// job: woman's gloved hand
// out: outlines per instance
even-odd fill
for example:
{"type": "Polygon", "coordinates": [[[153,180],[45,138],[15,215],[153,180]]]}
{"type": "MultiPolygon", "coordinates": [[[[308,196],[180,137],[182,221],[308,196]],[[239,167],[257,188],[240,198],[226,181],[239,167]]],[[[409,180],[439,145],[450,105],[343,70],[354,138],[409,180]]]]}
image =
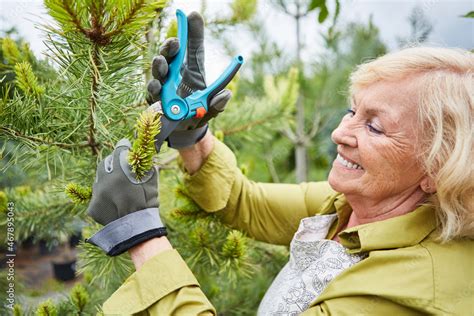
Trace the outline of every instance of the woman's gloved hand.
{"type": "Polygon", "coordinates": [[[98,232],[86,241],[99,247],[111,256],[115,256],[144,241],[152,238],[166,235],[166,229],[160,219],[158,193],[158,171],[153,167],[139,182],[133,175],[129,166],[127,157],[131,144],[129,140],[123,139],[116,144],[113,153],[100,162],[97,168],[96,179],[93,188],[92,198],[87,211],[90,216],[97,222],[105,226],[98,232]]]}
{"type": "MultiPolygon", "coordinates": [[[[201,16],[196,12],[192,12],[188,17],[188,37],[186,61],[181,71],[182,79],[177,91],[178,95],[184,98],[188,96],[197,90],[201,90],[206,88],[205,72],[204,65],[204,22],[201,16]]],[[[231,90],[224,89],[215,95],[210,101],[208,112],[201,118],[194,118],[182,121],[174,131],[168,138],[168,146],[177,149],[190,146],[198,142],[206,133],[208,127],[207,122],[224,110],[227,103],[231,97],[231,90]]],[[[152,74],[154,78],[147,84],[148,96],[147,100],[150,105],[160,100],[160,92],[163,84],[166,80],[168,69],[168,65],[179,51],[180,44],[178,38],[169,38],[163,44],[160,50],[160,55],[154,58],[152,64],[152,74]]]]}

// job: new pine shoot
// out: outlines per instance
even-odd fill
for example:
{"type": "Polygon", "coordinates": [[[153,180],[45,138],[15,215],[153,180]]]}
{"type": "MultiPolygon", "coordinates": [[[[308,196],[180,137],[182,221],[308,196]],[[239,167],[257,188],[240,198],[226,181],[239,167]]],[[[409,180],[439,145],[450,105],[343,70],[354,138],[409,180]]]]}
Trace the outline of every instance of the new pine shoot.
{"type": "Polygon", "coordinates": [[[139,181],[153,166],[153,157],[156,151],[154,143],[155,137],[160,131],[161,127],[160,114],[154,111],[146,111],[142,113],[137,121],[136,127],[137,137],[134,141],[128,156],[128,161],[132,171],[139,181]]]}

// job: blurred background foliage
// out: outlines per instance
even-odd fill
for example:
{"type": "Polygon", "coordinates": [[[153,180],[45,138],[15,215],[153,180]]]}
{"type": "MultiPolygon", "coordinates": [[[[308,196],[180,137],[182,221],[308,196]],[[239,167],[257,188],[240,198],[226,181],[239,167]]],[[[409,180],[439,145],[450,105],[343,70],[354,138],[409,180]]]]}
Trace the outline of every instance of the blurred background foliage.
{"type": "MultiPolygon", "coordinates": [[[[47,36],[48,51],[46,58],[38,59],[15,29],[1,30],[0,69],[0,159],[0,220],[5,226],[7,201],[15,201],[16,238],[19,246],[29,239],[60,243],[79,231],[86,238],[101,228],[86,216],[87,201],[70,200],[63,190],[67,184],[90,187],[94,178],[96,163],[112,151],[114,142],[123,137],[132,137],[136,116],[147,107],[145,100],[145,84],[150,78],[150,63],[164,39],[176,34],[175,18],[166,1],[105,0],[81,2],[46,0],[45,4],[55,23],[41,26],[47,36]]],[[[215,135],[233,149],[244,174],[255,181],[288,183],[325,180],[336,150],[329,137],[347,107],[348,76],[357,64],[384,54],[387,50],[372,20],[341,25],[338,20],[341,3],[337,0],[316,0],[270,1],[273,8],[293,17],[297,51],[290,51],[270,37],[256,0],[230,0],[228,15],[215,17],[208,14],[207,1],[202,0],[200,10],[206,21],[207,37],[219,42],[230,57],[238,51],[232,31],[237,28],[246,33],[256,45],[241,71],[229,86],[234,95],[226,111],[210,124],[215,135]],[[299,51],[303,46],[298,25],[301,16],[313,16],[311,28],[321,23],[326,26],[319,35],[324,44],[310,62],[302,62],[299,51]]],[[[221,315],[253,315],[273,278],[287,260],[288,252],[285,247],[271,246],[251,239],[220,224],[212,215],[204,214],[186,194],[175,152],[166,148],[153,159],[162,169],[160,179],[161,213],[169,229],[171,242],[188,262],[206,293],[221,315]]],[[[93,246],[80,242],[77,252],[80,280],[71,291],[61,291],[61,297],[36,305],[26,304],[28,293],[19,287],[17,314],[60,315],[100,313],[100,304],[134,271],[127,255],[110,258],[93,246]]],[[[433,28],[420,11],[416,11],[409,18],[413,32],[400,40],[401,45],[425,40],[433,28]]],[[[0,234],[6,234],[2,225],[0,234]]]]}

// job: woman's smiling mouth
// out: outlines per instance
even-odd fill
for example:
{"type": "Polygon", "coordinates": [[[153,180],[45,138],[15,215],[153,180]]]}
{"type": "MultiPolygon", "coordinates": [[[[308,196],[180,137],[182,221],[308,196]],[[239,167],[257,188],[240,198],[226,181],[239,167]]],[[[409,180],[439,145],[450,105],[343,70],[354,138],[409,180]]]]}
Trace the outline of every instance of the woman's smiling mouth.
{"type": "Polygon", "coordinates": [[[355,169],[364,170],[362,167],[354,162],[351,162],[347,160],[338,153],[336,160],[341,163],[341,164],[347,168],[351,169],[355,169]]]}

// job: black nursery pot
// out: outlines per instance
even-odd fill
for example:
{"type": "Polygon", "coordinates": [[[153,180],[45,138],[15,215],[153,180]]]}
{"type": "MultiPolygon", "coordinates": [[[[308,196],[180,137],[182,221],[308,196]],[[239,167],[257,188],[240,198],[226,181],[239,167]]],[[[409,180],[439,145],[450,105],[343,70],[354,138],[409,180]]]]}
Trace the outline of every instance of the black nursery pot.
{"type": "Polygon", "coordinates": [[[48,245],[48,242],[45,240],[40,240],[39,243],[39,254],[43,256],[55,253],[57,249],[57,245],[53,243],[48,245]]]}
{"type": "Polygon", "coordinates": [[[52,262],[53,270],[54,277],[58,280],[63,281],[67,281],[71,280],[75,278],[76,268],[76,259],[74,259],[69,261],[63,262],[52,262]]]}
{"type": "Polygon", "coordinates": [[[23,249],[28,249],[26,250],[33,248],[35,244],[34,241],[34,237],[30,236],[28,238],[21,242],[21,245],[23,249]]]}
{"type": "Polygon", "coordinates": [[[77,246],[80,242],[82,239],[82,235],[80,231],[69,237],[69,244],[71,248],[73,248],[77,246]]]}

